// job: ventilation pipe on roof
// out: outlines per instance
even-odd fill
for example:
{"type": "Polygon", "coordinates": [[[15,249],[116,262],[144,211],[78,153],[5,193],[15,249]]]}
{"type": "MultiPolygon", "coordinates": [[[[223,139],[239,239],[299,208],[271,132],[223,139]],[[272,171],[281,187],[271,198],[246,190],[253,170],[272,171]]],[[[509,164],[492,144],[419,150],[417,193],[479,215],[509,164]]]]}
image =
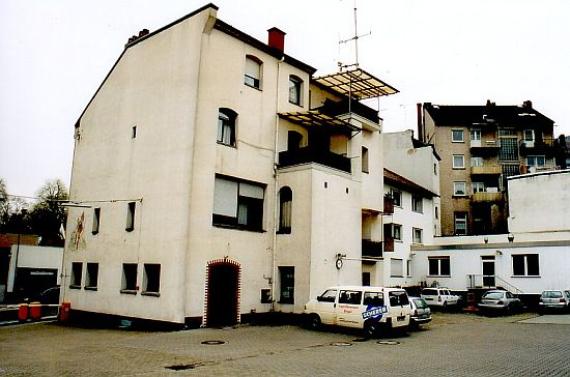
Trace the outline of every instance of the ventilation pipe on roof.
{"type": "Polygon", "coordinates": [[[525,100],[522,105],[523,108],[528,109],[532,109],[532,101],[530,100],[525,100]]]}
{"type": "Polygon", "coordinates": [[[285,35],[286,33],[279,29],[275,27],[271,27],[273,28],[268,29],[268,46],[272,48],[273,48],[281,53],[284,53],[284,43],[285,35]]]}
{"type": "Polygon", "coordinates": [[[422,105],[421,103],[417,103],[417,126],[418,140],[425,142],[424,137],[422,109],[422,105]]]}

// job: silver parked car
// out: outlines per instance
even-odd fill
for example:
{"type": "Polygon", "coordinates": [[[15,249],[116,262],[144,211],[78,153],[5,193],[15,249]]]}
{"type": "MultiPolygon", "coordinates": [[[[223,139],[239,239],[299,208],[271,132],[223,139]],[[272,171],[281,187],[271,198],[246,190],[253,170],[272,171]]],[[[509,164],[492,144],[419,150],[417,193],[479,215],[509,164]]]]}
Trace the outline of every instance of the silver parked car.
{"type": "Polygon", "coordinates": [[[521,310],[523,305],[519,298],[515,297],[512,293],[502,290],[490,290],[485,293],[482,297],[481,301],[478,306],[481,310],[491,312],[491,311],[498,312],[513,312],[521,310]]]}
{"type": "Polygon", "coordinates": [[[414,328],[418,328],[420,324],[421,325],[429,323],[432,320],[431,315],[431,310],[424,299],[420,297],[409,297],[409,301],[411,306],[412,312],[410,319],[410,326],[414,328]]]}
{"type": "Polygon", "coordinates": [[[542,292],[539,303],[539,308],[543,311],[547,309],[553,309],[568,310],[570,307],[570,290],[562,291],[564,290],[546,290],[542,292]]]}

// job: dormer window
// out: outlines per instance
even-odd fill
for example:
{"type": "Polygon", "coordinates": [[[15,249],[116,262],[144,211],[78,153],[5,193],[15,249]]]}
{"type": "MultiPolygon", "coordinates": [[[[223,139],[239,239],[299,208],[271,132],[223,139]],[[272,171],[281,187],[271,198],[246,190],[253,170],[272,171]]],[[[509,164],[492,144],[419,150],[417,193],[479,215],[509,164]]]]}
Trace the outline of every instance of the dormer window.
{"type": "Polygon", "coordinates": [[[244,78],[244,84],[251,87],[259,89],[261,88],[261,85],[262,61],[255,57],[256,56],[248,55],[246,57],[245,71],[244,78]]]}

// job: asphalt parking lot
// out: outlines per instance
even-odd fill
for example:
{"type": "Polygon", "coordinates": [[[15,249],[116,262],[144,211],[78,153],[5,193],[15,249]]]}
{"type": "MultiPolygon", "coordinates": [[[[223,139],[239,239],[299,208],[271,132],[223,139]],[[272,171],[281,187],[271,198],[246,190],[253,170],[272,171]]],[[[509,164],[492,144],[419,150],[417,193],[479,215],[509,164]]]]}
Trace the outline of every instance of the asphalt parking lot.
{"type": "Polygon", "coordinates": [[[41,323],[12,326],[0,328],[0,376],[273,376],[368,376],[373,375],[430,376],[570,376],[570,321],[565,316],[552,323],[533,323],[545,318],[530,314],[491,318],[458,313],[435,313],[433,322],[425,329],[404,335],[365,340],[358,333],[342,331],[312,331],[294,326],[244,326],[222,329],[202,329],[172,332],[150,332],[114,329],[92,329],[62,326],[56,323],[41,323]]]}

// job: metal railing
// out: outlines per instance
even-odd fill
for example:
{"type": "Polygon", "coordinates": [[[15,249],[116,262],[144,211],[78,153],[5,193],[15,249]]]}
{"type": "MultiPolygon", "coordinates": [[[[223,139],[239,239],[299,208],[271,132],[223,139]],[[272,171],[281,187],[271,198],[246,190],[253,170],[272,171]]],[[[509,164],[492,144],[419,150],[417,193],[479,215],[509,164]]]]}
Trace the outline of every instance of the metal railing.
{"type": "Polygon", "coordinates": [[[495,288],[500,287],[514,294],[520,294],[525,292],[513,285],[497,275],[470,274],[467,274],[467,289],[480,288],[495,288]]]}
{"type": "Polygon", "coordinates": [[[382,256],[382,242],[363,239],[362,240],[362,256],[365,257],[370,257],[381,258],[382,256]]]}
{"type": "Polygon", "coordinates": [[[285,151],[279,153],[279,162],[280,166],[289,166],[303,163],[312,162],[318,163],[327,166],[350,173],[351,173],[351,162],[349,158],[343,156],[326,150],[322,150],[311,146],[285,151]]]}

